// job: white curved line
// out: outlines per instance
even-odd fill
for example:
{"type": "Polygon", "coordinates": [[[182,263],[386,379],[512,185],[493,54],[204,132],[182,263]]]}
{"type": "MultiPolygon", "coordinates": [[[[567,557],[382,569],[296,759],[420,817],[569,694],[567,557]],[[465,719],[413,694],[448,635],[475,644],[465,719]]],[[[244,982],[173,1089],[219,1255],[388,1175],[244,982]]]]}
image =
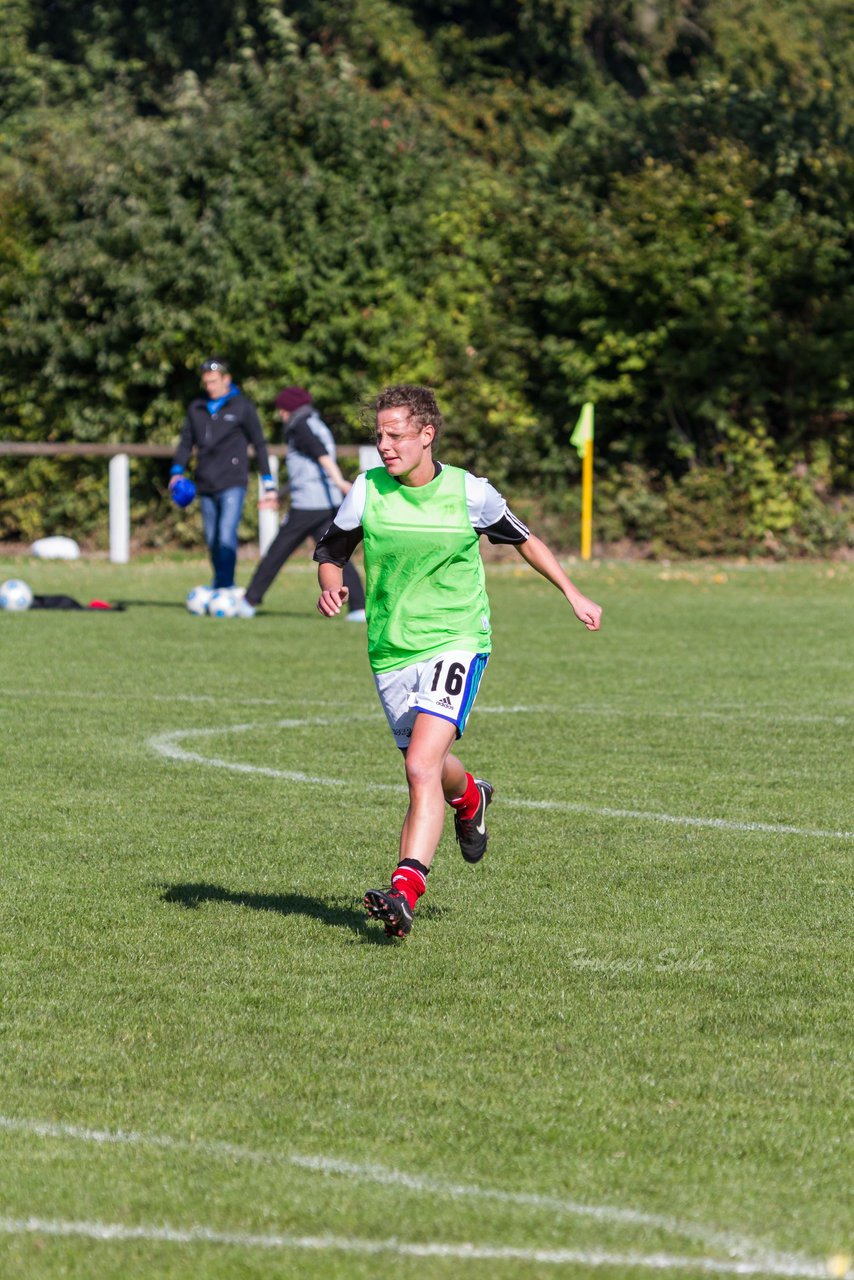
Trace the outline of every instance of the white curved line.
{"type": "Polygon", "coordinates": [[[455,1259],[461,1261],[516,1261],[524,1263],[597,1267],[643,1268],[651,1270],[738,1276],[802,1277],[817,1280],[828,1275],[827,1267],[819,1263],[782,1259],[772,1263],[768,1260],[720,1260],[711,1258],[597,1250],[535,1249],[480,1245],[470,1243],[406,1242],[394,1238],[374,1241],[351,1237],[227,1232],[201,1226],[180,1229],[167,1225],[146,1225],[128,1226],[116,1223],[52,1220],[32,1217],[23,1219],[0,1218],[0,1232],[7,1234],[32,1234],[59,1237],[81,1237],[98,1241],[134,1241],[147,1240],[165,1243],[214,1245],[273,1250],[335,1251],[365,1255],[390,1255],[404,1257],[455,1259]]]}
{"type": "MultiPolygon", "coordinates": [[[[234,761],[190,751],[179,745],[185,739],[210,737],[270,728],[293,728],[338,723],[334,716],[276,720],[269,725],[252,723],[201,729],[177,730],[149,737],[148,745],[166,759],[306,784],[340,787],[363,787],[362,780],[334,778],[234,761]]],[[[584,814],[601,817],[627,819],[698,828],[847,840],[854,840],[853,831],[797,827],[793,825],[741,821],[592,805],[581,802],[534,800],[501,795],[502,803],[509,807],[584,814]]],[[[371,783],[372,790],[401,793],[407,789],[398,784],[371,783]]],[[[375,716],[364,713],[349,716],[350,720],[376,720],[375,716]]],[[[529,711],[526,707],[495,709],[508,713],[529,711]]]]}
{"type": "Polygon", "coordinates": [[[544,809],[583,813],[612,818],[626,818],[675,825],[749,832],[760,832],[778,835],[797,835],[815,838],[854,839],[854,832],[835,830],[803,828],[791,825],[754,822],[743,822],[725,819],[674,815],[656,812],[591,806],[581,803],[539,801],[516,798],[506,798],[504,803],[512,807],[531,809],[544,809]]]}
{"type": "MultiPolygon", "coordinates": [[[[695,1268],[705,1262],[708,1269],[728,1268],[727,1274],[738,1274],[736,1267],[743,1264],[742,1274],[815,1275],[814,1264],[797,1255],[772,1252],[740,1237],[662,1215],[616,1206],[589,1204],[555,1196],[507,1191],[413,1174],[373,1164],[362,1164],[337,1158],[295,1153],[257,1150],[218,1140],[184,1140],[163,1135],[117,1130],[97,1129],[0,1115],[0,1130],[25,1133],[42,1138],[80,1141],[101,1145],[145,1147],[270,1166],[288,1166],[329,1175],[468,1202],[476,1200],[527,1207],[553,1214],[629,1226],[657,1229],[730,1255],[731,1262],[725,1264],[714,1259],[690,1260],[695,1268]]],[[[563,1261],[588,1259],[593,1266],[596,1252],[572,1259],[563,1251],[556,1251],[563,1261]]],[[[245,1236],[220,1242],[246,1243],[245,1236]]],[[[675,1258],[671,1265],[676,1269],[687,1260],[675,1258]]],[[[652,1262],[640,1260],[631,1265],[650,1266],[652,1262]]],[[[533,1250],[523,1255],[534,1261],[533,1250]]],[[[115,1230],[137,1230],[119,1226],[115,1230]]],[[[344,1247],[331,1243],[325,1247],[344,1247]]]]}
{"type": "Polygon", "coordinates": [[[591,1204],[551,1195],[508,1191],[410,1173],[374,1164],[364,1164],[333,1157],[258,1150],[218,1140],[185,1140],[168,1136],[130,1131],[100,1129],[0,1115],[0,1131],[25,1133],[42,1138],[79,1141],[104,1146],[137,1146],[269,1166],[288,1166],[322,1174],[467,1202],[475,1200],[525,1207],[557,1215],[630,1226],[654,1229],[744,1258],[776,1259],[781,1255],[769,1252],[741,1237],[663,1215],[617,1206],[591,1204]]]}

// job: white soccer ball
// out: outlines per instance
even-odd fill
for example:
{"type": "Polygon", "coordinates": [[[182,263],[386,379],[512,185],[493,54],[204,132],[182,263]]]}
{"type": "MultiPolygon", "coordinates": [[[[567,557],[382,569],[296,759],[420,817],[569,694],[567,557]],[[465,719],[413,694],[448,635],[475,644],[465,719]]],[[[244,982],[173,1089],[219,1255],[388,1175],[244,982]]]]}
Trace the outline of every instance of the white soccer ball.
{"type": "Polygon", "coordinates": [[[186,608],[192,614],[198,616],[203,616],[207,613],[209,604],[214,593],[212,588],[204,585],[199,585],[191,589],[186,598],[186,608]]]}
{"type": "Polygon", "coordinates": [[[208,614],[213,617],[222,618],[232,618],[237,615],[238,601],[232,589],[221,589],[214,590],[208,603],[208,614]]]}
{"type": "Polygon", "coordinates": [[[19,577],[12,577],[0,587],[0,609],[9,609],[9,613],[21,613],[32,604],[32,592],[25,582],[20,581],[19,577]]]}
{"type": "Polygon", "coordinates": [[[24,611],[30,608],[33,602],[33,592],[27,583],[18,579],[10,579],[0,584],[0,607],[7,611],[14,612],[24,611]]]}

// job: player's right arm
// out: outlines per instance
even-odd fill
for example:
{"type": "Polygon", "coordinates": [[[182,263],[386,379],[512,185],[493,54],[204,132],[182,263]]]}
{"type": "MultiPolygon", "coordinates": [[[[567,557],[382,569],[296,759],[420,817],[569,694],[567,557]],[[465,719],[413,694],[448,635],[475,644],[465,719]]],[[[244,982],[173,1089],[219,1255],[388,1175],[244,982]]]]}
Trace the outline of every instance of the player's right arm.
{"type": "Polygon", "coordinates": [[[343,569],[329,560],[318,564],[318,577],[321,593],[317,603],[318,612],[327,617],[332,617],[340,612],[349,595],[349,589],[343,585],[343,569]]]}
{"type": "Polygon", "coordinates": [[[364,474],[360,474],[351,487],[333,521],[318,541],[313,558],[318,564],[318,577],[321,593],[317,606],[322,615],[331,617],[339,613],[348,596],[348,589],[343,586],[343,568],[363,537],[362,520],[366,497],[366,485],[364,474]]]}

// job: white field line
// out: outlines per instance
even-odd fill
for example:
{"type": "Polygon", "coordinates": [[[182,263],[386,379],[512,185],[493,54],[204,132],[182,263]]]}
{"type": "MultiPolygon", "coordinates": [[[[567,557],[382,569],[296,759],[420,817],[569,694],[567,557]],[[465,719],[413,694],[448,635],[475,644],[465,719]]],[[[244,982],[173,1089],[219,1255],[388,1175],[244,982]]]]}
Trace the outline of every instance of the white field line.
{"type": "MultiPolygon", "coordinates": [[[[580,715],[606,716],[620,718],[711,720],[725,722],[739,721],[749,724],[830,724],[844,727],[851,723],[851,714],[811,713],[804,714],[780,712],[772,708],[655,708],[580,703],[561,707],[554,705],[477,706],[477,715],[518,713],[545,714],[556,718],[580,715]]],[[[285,698],[265,698],[237,695],[232,697],[207,694],[168,694],[130,691],[74,690],[57,691],[43,687],[29,689],[0,687],[0,697],[28,700],[41,697],[55,703],[64,700],[140,702],[147,703],[202,704],[224,706],[268,706],[286,710],[285,698]]],[[[300,699],[302,706],[323,706],[346,710],[346,704],[326,699],[300,699]]],[[[382,721],[378,715],[370,717],[382,721]]]]}
{"type": "MultiPolygon", "coordinates": [[[[180,745],[182,741],[271,728],[293,728],[338,723],[337,716],[278,720],[269,725],[240,724],[214,728],[175,730],[148,738],[148,745],[166,759],[305,784],[341,787],[363,787],[362,781],[356,778],[342,779],[239,762],[188,750],[180,745]]],[[[671,825],[775,835],[789,835],[846,840],[854,840],[853,831],[806,828],[793,825],[742,821],[590,805],[582,802],[536,800],[502,796],[502,803],[509,807],[544,810],[661,823],[671,825]]],[[[406,789],[398,784],[372,783],[371,790],[401,793],[406,789]]],[[[528,708],[503,708],[504,713],[523,712],[528,708]]],[[[349,719],[375,719],[370,714],[360,714],[349,719]]]]}
{"type": "MultiPolygon", "coordinates": [[[[34,689],[16,689],[0,688],[0,696],[6,698],[15,697],[29,700],[40,697],[49,699],[53,703],[63,700],[88,701],[119,701],[124,704],[128,702],[188,704],[212,704],[224,706],[239,705],[256,705],[282,708],[283,698],[238,697],[232,698],[201,694],[162,694],[143,692],[137,693],[127,690],[113,692],[104,690],[58,691],[43,687],[34,689]]],[[[325,701],[318,705],[331,705],[325,701]]],[[[310,701],[305,700],[304,706],[310,701]]]]}
{"type": "Polygon", "coordinates": [[[804,828],[790,825],[755,822],[741,822],[727,819],[684,816],[648,811],[589,806],[579,803],[541,801],[507,798],[502,802],[512,807],[531,809],[545,809],[583,813],[612,818],[627,818],[683,826],[765,833],[775,835],[795,835],[816,838],[829,838],[854,841],[854,832],[804,828]]]}
{"type": "Polygon", "coordinates": [[[0,1218],[0,1232],[7,1234],[33,1234],[41,1236],[80,1237],[101,1242],[146,1241],[184,1245],[201,1244],[272,1250],[334,1251],[362,1255],[390,1255],[400,1257],[452,1259],[460,1261],[510,1261],[543,1265],[628,1268],[732,1276],[802,1277],[826,1280],[830,1272],[826,1264],[803,1261],[732,1261],[658,1253],[652,1254],[606,1252],[601,1250],[533,1249],[479,1245],[469,1243],[405,1242],[395,1238],[374,1241],[351,1237],[223,1232],[199,1225],[182,1229],[164,1225],[128,1226],[116,1223],[59,1221],[32,1217],[23,1219],[0,1218]]]}
{"type": "MultiPolygon", "coordinates": [[[[618,1206],[590,1204],[556,1196],[509,1191],[408,1173],[378,1165],[292,1152],[262,1151],[223,1141],[179,1139],[165,1135],[103,1129],[0,1115],[0,1130],[51,1139],[78,1141],[99,1146],[139,1147],[266,1166],[292,1167],[315,1173],[469,1203],[475,1200],[528,1208],[559,1216],[657,1230],[729,1255],[728,1260],[690,1259],[690,1269],[720,1270],[724,1274],[827,1275],[818,1265],[797,1255],[777,1253],[738,1236],[668,1216],[618,1206]]],[[[472,1245],[404,1245],[395,1240],[379,1244],[379,1251],[412,1252],[429,1248],[460,1250],[444,1256],[525,1258],[530,1261],[588,1262],[592,1265],[662,1266],[651,1261],[624,1262],[629,1256],[640,1260],[644,1255],[617,1255],[560,1250],[548,1251],[553,1257],[541,1256],[539,1251],[495,1250],[474,1255],[472,1245]],[[600,1264],[590,1260],[597,1257],[604,1259],[600,1264]]],[[[369,1251],[373,1242],[355,1242],[322,1245],[328,1248],[351,1247],[369,1251]]],[[[218,1243],[250,1243],[246,1235],[224,1237],[218,1232],[218,1243]]],[[[687,1262],[679,1257],[666,1265],[676,1270],[687,1262]]],[[[130,1231],[147,1229],[106,1226],[104,1230],[130,1231]]],[[[293,1237],[262,1237],[279,1242],[293,1237]]],[[[191,1233],[207,1229],[193,1227],[191,1233]]],[[[281,1243],[266,1247],[287,1247],[281,1243]]]]}
{"type": "MultiPolygon", "coordinates": [[[[647,718],[709,720],[726,722],[738,720],[748,723],[781,724],[814,724],[827,723],[842,726],[849,724],[851,719],[850,715],[839,714],[809,713],[804,714],[768,711],[757,708],[746,709],[662,708],[651,709],[589,704],[579,704],[562,713],[607,716],[629,718],[647,718]]],[[[554,708],[550,708],[550,713],[554,715],[554,708]]]]}

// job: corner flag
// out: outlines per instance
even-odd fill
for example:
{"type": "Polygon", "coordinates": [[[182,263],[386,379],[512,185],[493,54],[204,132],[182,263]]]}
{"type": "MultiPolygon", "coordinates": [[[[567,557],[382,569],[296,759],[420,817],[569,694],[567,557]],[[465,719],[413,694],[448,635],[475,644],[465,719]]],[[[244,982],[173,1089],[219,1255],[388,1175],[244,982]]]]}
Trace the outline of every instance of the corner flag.
{"type": "Polygon", "coordinates": [[[594,406],[592,402],[585,402],[582,408],[569,442],[576,447],[580,456],[584,457],[588,440],[592,444],[594,436],[594,406]]]}
{"type": "Polygon", "coordinates": [[[569,442],[575,446],[582,459],[582,509],[581,532],[581,556],[584,561],[591,559],[592,533],[593,444],[594,434],[594,404],[585,401],[569,442]]]}

